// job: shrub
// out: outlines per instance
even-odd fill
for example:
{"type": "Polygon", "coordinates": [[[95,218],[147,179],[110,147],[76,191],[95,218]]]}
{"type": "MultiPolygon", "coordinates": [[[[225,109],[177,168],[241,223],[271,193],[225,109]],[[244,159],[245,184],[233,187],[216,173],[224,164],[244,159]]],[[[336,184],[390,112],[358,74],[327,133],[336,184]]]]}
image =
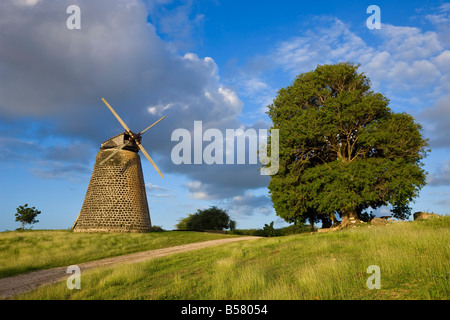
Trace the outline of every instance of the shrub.
{"type": "Polygon", "coordinates": [[[195,214],[189,214],[188,217],[181,219],[176,226],[178,230],[190,230],[194,231],[213,230],[222,230],[227,229],[234,230],[236,225],[235,221],[231,220],[227,213],[227,211],[213,206],[209,208],[202,210],[199,209],[195,214]]]}

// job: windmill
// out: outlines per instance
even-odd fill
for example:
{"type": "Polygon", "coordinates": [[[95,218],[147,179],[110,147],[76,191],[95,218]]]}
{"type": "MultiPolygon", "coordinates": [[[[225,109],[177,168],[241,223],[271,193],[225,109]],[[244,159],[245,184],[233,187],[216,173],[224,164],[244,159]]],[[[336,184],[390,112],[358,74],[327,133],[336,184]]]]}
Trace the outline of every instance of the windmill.
{"type": "Polygon", "coordinates": [[[141,144],[142,134],[164,119],[165,116],[138,133],[133,133],[106,100],[102,97],[102,100],[124,128],[124,132],[109,139],[102,143],[96,157],[94,168],[83,205],[79,214],[72,227],[75,232],[148,232],[151,228],[151,223],[140,158],[138,153],[140,150],[150,162],[163,179],[164,176],[141,144]]]}

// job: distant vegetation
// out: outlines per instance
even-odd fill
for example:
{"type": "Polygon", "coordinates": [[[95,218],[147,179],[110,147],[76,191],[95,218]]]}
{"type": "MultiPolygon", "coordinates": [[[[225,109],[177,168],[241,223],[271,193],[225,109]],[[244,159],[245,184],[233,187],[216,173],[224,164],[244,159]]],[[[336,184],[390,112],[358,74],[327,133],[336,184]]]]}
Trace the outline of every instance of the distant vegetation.
{"type": "Polygon", "coordinates": [[[265,237],[271,237],[284,236],[298,234],[312,231],[308,225],[301,224],[297,225],[293,225],[286,227],[276,229],[273,225],[274,224],[273,220],[270,224],[266,224],[262,229],[237,229],[229,232],[230,234],[241,235],[247,235],[265,237]]]}
{"type": "Polygon", "coordinates": [[[263,229],[236,229],[236,222],[230,218],[226,210],[214,206],[209,207],[211,208],[200,210],[200,209],[194,214],[189,214],[188,217],[182,218],[176,226],[178,230],[202,231],[211,232],[218,232],[239,235],[245,235],[265,237],[283,236],[302,233],[304,232],[313,231],[313,230],[303,223],[298,223],[287,227],[276,229],[273,222],[264,225],[263,229]]]}

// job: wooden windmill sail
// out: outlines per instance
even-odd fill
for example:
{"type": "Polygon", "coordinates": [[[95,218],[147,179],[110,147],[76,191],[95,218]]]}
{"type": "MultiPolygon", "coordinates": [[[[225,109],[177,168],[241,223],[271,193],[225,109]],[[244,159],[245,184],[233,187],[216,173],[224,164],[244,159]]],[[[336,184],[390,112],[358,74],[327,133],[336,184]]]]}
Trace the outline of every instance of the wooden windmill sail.
{"type": "Polygon", "coordinates": [[[164,177],[141,143],[141,135],[166,117],[163,117],[139,133],[133,133],[103,97],[103,101],[124,128],[124,132],[103,142],[97,155],[95,165],[82,208],[72,228],[76,232],[148,232],[151,228],[151,223],[140,158],[138,152],[141,151],[154,167],[159,174],[164,177]]]}

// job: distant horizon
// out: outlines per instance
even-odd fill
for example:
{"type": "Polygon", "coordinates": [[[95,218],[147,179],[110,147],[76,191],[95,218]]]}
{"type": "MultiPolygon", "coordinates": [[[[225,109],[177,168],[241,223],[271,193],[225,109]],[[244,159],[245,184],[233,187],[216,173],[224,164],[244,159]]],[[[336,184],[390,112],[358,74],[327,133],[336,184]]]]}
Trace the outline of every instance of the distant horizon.
{"type": "MultiPolygon", "coordinates": [[[[33,228],[38,225],[36,224],[23,230],[17,230],[21,228],[19,227],[13,230],[6,229],[4,230],[0,230],[0,232],[9,232],[18,231],[22,232],[31,231],[72,231],[71,226],[67,228],[57,228],[53,229],[45,228],[33,228]]],[[[413,217],[414,211],[408,219],[403,220],[392,217],[388,220],[394,222],[408,222],[415,221],[413,217]]],[[[257,228],[240,228],[237,226],[235,230],[252,230],[250,229],[259,230],[263,230],[264,226],[257,228]]],[[[314,228],[318,229],[322,228],[322,222],[317,222],[319,223],[314,223],[314,228]]],[[[187,230],[177,230],[175,225],[172,229],[162,229],[165,231],[178,231],[182,232],[187,230]]],[[[275,228],[276,229],[281,229],[290,226],[294,225],[294,223],[289,224],[287,222],[286,225],[275,228]]],[[[450,214],[441,214],[433,212],[426,212],[429,213],[439,214],[437,215],[444,217],[450,216],[450,214]]],[[[309,220],[303,224],[309,227],[310,225],[309,220]]],[[[125,232],[105,232],[100,233],[127,233],[125,232]]],[[[209,232],[207,231],[199,231],[191,230],[197,232],[209,232]]],[[[86,233],[99,233],[97,232],[83,232],[86,233]]],[[[230,229],[225,229],[222,231],[230,231],[230,229]]],[[[377,216],[374,218],[379,218],[384,216],[377,216]]],[[[265,224],[269,225],[272,221],[265,224]]],[[[153,226],[159,226],[157,225],[152,225],[153,226]]],[[[421,212],[420,210],[416,212],[421,212]]],[[[391,215],[386,215],[389,216],[391,215]]],[[[184,218],[186,217],[181,217],[184,218]]],[[[145,233],[147,232],[142,232],[145,233]]]]}

